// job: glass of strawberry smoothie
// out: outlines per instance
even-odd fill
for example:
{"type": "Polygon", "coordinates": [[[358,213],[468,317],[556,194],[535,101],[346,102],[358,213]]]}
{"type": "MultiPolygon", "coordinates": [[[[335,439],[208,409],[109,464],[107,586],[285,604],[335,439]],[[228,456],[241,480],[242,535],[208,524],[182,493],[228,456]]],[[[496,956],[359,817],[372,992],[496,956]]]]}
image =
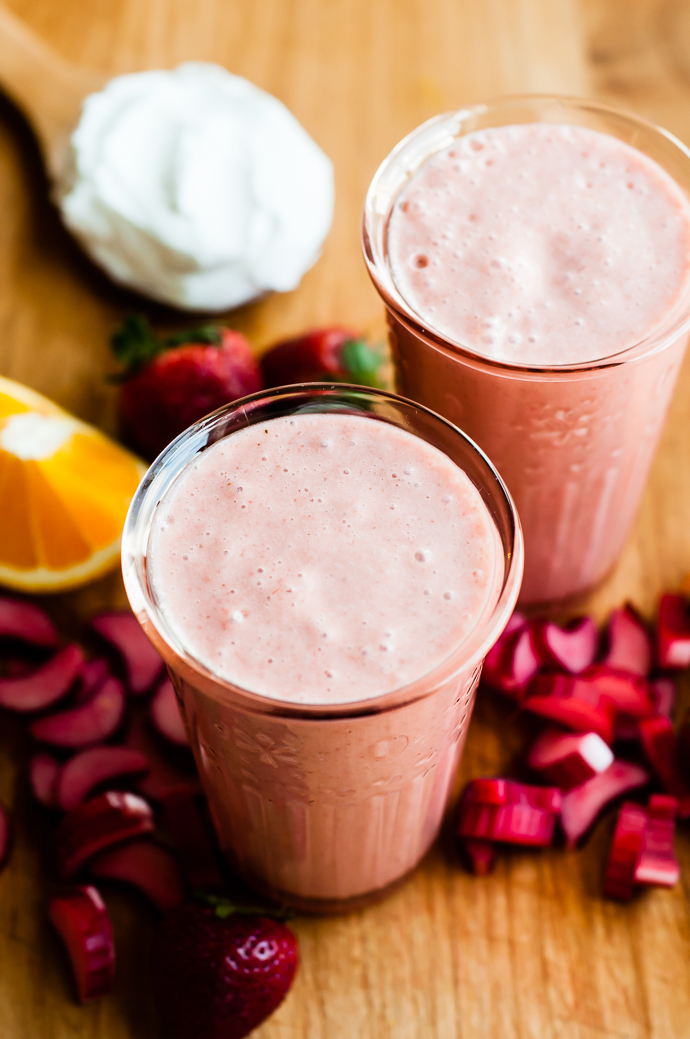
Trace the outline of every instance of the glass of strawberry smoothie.
{"type": "Polygon", "coordinates": [[[299,908],[317,912],[341,912],[379,897],[418,864],[438,832],[463,747],[483,658],[503,629],[517,600],[523,565],[521,529],[510,496],[490,461],[464,433],[427,409],[392,394],[356,387],[310,384],[256,394],[219,410],[180,435],[153,464],[133,500],[123,535],[123,572],[130,603],[142,626],[165,659],[174,682],[222,848],[235,867],[258,891],[299,908]]]}
{"type": "Polygon", "coordinates": [[[592,102],[556,97],[515,97],[438,116],[410,133],[383,162],[369,188],[363,215],[363,249],[371,278],[386,306],[399,392],[441,413],[468,433],[496,464],[515,500],[524,532],[526,557],[522,604],[562,603],[591,589],[607,576],[620,554],[638,506],[684,354],[690,318],[690,152],[671,135],[639,119],[592,102]]]}

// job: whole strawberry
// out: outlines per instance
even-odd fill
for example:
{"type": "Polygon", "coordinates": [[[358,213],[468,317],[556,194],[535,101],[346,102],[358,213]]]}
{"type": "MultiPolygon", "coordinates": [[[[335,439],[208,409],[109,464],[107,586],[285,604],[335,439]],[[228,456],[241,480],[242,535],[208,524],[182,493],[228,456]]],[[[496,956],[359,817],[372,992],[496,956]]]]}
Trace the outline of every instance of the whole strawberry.
{"type": "Polygon", "coordinates": [[[297,940],[284,924],[265,916],[235,912],[226,916],[224,907],[212,908],[188,901],[164,917],[157,934],[153,963],[153,991],[163,1024],[165,1039],[243,1039],[277,1008],[287,994],[296,973],[299,957],[297,940]]]}
{"type": "Polygon", "coordinates": [[[161,339],[155,336],[144,319],[131,316],[114,334],[111,341],[114,352],[125,368],[118,403],[118,414],[121,436],[135,450],[150,459],[160,453],[166,445],[191,424],[225,404],[260,389],[262,385],[261,372],[246,339],[241,333],[223,327],[209,326],[161,339]]]}
{"type": "Polygon", "coordinates": [[[369,345],[358,332],[338,327],[329,327],[311,331],[300,336],[279,342],[269,349],[261,358],[261,369],[266,387],[314,381],[341,381],[382,388],[381,369],[383,357],[381,348],[369,345]]]}

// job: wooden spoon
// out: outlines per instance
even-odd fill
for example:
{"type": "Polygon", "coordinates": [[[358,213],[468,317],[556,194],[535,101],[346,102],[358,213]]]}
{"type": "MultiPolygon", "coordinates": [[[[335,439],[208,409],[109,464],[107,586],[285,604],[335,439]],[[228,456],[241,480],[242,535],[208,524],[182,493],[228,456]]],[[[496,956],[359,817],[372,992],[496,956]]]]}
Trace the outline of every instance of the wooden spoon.
{"type": "Polygon", "coordinates": [[[79,120],[82,102],[87,95],[103,88],[109,77],[72,65],[58,54],[6,7],[0,2],[0,86],[20,108],[32,127],[40,145],[48,172],[53,181],[58,179],[63,166],[71,134],[79,120]]]}

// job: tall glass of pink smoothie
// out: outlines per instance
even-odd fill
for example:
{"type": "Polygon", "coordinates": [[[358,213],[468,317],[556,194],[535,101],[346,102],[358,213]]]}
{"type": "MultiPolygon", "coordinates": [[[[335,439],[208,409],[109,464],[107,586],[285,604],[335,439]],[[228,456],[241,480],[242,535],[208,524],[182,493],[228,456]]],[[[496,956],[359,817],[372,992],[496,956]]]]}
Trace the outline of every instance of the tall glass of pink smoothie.
{"type": "Polygon", "coordinates": [[[610,572],[620,554],[640,500],[684,354],[690,319],[690,152],[671,135],[639,119],[591,102],[555,97],[517,97],[432,118],[402,141],[383,163],[368,190],[363,219],[363,248],[371,277],[386,306],[400,392],[446,416],[470,435],[495,463],[515,500],[525,536],[525,573],[520,601],[526,604],[561,602],[592,589],[610,572]]]}
{"type": "Polygon", "coordinates": [[[132,503],[123,538],[123,572],[131,607],[170,669],[223,850],[250,883],[272,897],[311,911],[341,911],[378,897],[417,865],[437,834],[464,743],[483,658],[507,622],[518,596],[523,564],[521,530],[508,492],[488,459],[460,430],[426,409],[394,395],[356,387],[311,385],[284,388],[248,397],[209,416],[174,441],[149,470],[132,503]]]}

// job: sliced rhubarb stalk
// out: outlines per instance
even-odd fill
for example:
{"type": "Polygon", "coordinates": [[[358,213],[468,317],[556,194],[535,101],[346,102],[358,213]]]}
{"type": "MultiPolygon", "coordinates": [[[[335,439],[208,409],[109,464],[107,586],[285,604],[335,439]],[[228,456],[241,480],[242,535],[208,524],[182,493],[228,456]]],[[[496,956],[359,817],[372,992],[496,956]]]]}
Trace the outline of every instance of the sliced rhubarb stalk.
{"type": "Polygon", "coordinates": [[[564,792],[580,785],[593,776],[606,770],[614,760],[613,753],[600,736],[593,732],[582,734],[571,734],[553,729],[548,729],[542,733],[531,748],[527,759],[529,767],[557,785],[564,792]]]}
{"type": "Polygon", "coordinates": [[[105,746],[92,748],[79,753],[65,764],[61,771],[57,789],[57,801],[60,807],[68,811],[77,807],[85,801],[90,791],[100,784],[118,777],[137,775],[148,771],[148,762],[144,755],[137,751],[126,747],[105,746]]]}
{"type": "Polygon", "coordinates": [[[606,666],[644,677],[649,674],[652,664],[652,644],[647,628],[640,616],[629,602],[622,607],[613,611],[609,618],[607,629],[608,648],[602,663],[606,666]]]}
{"type": "Polygon", "coordinates": [[[595,732],[607,743],[612,742],[613,726],[616,708],[609,697],[598,690],[589,682],[579,677],[557,674],[545,674],[534,677],[528,687],[522,705],[524,709],[574,730],[582,732],[595,732]]]}
{"type": "Polygon", "coordinates": [[[84,747],[102,742],[116,732],[122,721],[125,708],[125,694],[121,684],[116,678],[108,678],[89,702],[77,707],[37,719],[31,726],[31,733],[36,740],[55,746],[73,748],[84,747]]]}
{"type": "Polygon", "coordinates": [[[556,787],[547,787],[531,785],[499,777],[492,778],[479,778],[469,781],[463,792],[463,799],[490,805],[519,804],[527,805],[556,814],[561,810],[561,791],[556,787]]]}
{"type": "Polygon", "coordinates": [[[572,849],[577,842],[588,830],[606,804],[632,789],[645,785],[650,780],[647,772],[638,766],[621,761],[614,761],[607,770],[594,776],[583,784],[571,790],[563,796],[561,812],[561,824],[565,834],[567,846],[572,849]]]}
{"type": "Polygon", "coordinates": [[[222,889],[222,882],[213,851],[193,795],[187,785],[165,791],[161,797],[167,828],[178,851],[183,868],[192,890],[222,889]]]}
{"type": "Polygon", "coordinates": [[[0,800],[0,872],[8,862],[10,853],[12,840],[12,824],[11,815],[9,810],[0,800]]]}
{"type": "Polygon", "coordinates": [[[461,803],[458,833],[460,837],[537,847],[548,846],[551,842],[557,816],[550,812],[524,804],[491,805],[464,799],[461,803]]]}
{"type": "Polygon", "coordinates": [[[166,678],[157,689],[152,698],[149,709],[151,720],[160,734],[172,743],[182,746],[190,746],[186,730],[173,685],[170,679],[166,678]]]}
{"type": "Polygon", "coordinates": [[[58,635],[50,619],[44,611],[31,603],[11,598],[1,597],[0,602],[0,637],[6,637],[28,642],[38,646],[52,648],[58,645],[58,635]]]}
{"type": "Polygon", "coordinates": [[[149,805],[141,798],[134,794],[109,791],[78,807],[63,818],[56,831],[56,850],[59,875],[64,879],[70,879],[94,856],[105,849],[129,839],[142,836],[152,832],[154,827],[153,814],[149,805]]]}
{"type": "Polygon", "coordinates": [[[180,867],[172,854],[161,847],[149,841],[137,840],[104,852],[89,863],[89,873],[95,877],[105,878],[133,885],[142,891],[160,911],[166,912],[180,904],[185,899],[185,887],[180,867]]]}
{"type": "Polygon", "coordinates": [[[527,683],[537,672],[541,665],[541,659],[535,647],[531,627],[522,625],[508,635],[504,634],[486,656],[482,672],[484,680],[493,688],[519,699],[527,683]]]}
{"type": "Polygon", "coordinates": [[[637,883],[647,885],[672,887],[679,881],[680,869],[675,853],[674,844],[675,818],[680,806],[675,798],[661,795],[653,795],[650,799],[647,808],[647,822],[643,837],[640,855],[636,865],[634,878],[637,883]]]}
{"type": "Polygon", "coordinates": [[[669,719],[673,718],[676,698],[676,685],[672,678],[662,677],[653,681],[650,685],[650,691],[655,707],[656,713],[660,714],[669,719]]]}
{"type": "Polygon", "coordinates": [[[616,714],[613,731],[613,742],[630,742],[639,740],[639,719],[620,712],[616,714]]]}
{"type": "Polygon", "coordinates": [[[581,678],[590,684],[594,690],[610,699],[618,711],[637,718],[646,717],[655,712],[655,702],[645,678],[603,665],[594,665],[581,678]]]}
{"type": "Polygon", "coordinates": [[[596,656],[598,644],[598,630],[593,620],[587,616],[573,622],[564,628],[550,621],[537,622],[533,627],[534,638],[543,663],[554,665],[572,674],[579,674],[592,664],[596,656]]]}
{"type": "Polygon", "coordinates": [[[609,898],[625,901],[631,900],[634,891],[636,867],[641,853],[647,820],[647,813],[642,807],[631,802],[624,802],[620,810],[614,833],[604,878],[604,895],[609,898]]]}
{"type": "Polygon", "coordinates": [[[83,1005],[89,1003],[108,993],[112,985],[115,969],[115,952],[111,925],[107,910],[96,888],[89,886],[75,887],[70,893],[51,899],[47,908],[50,920],[61,936],[69,955],[80,1001],[83,1005]]]}
{"type": "Polygon", "coordinates": [[[58,780],[61,770],[61,766],[57,760],[47,753],[37,753],[30,760],[30,781],[34,797],[43,805],[50,808],[57,808],[57,788],[58,780]]]}
{"type": "Polygon", "coordinates": [[[0,679],[0,706],[20,712],[30,712],[43,709],[57,702],[66,694],[78,676],[83,664],[83,653],[77,645],[69,645],[54,655],[46,664],[22,677],[0,679]]]}
{"type": "Polygon", "coordinates": [[[153,684],[163,669],[164,663],[157,651],[149,641],[133,614],[122,612],[102,614],[93,618],[90,624],[98,634],[112,645],[120,654],[126,670],[129,690],[136,695],[146,692],[153,684]]]}
{"type": "Polygon", "coordinates": [[[640,720],[639,725],[640,738],[645,755],[661,783],[668,793],[678,799],[679,805],[678,811],[681,818],[690,817],[690,786],[685,780],[678,767],[678,752],[675,734],[670,720],[660,715],[640,720]]]}
{"type": "Polygon", "coordinates": [[[79,705],[88,702],[103,684],[110,674],[107,662],[101,658],[96,658],[85,662],[82,668],[80,677],[81,681],[75,697],[75,703],[79,705]]]}
{"type": "MultiPolygon", "coordinates": [[[[134,718],[126,736],[126,745],[142,752],[147,758],[150,771],[144,778],[137,781],[137,788],[145,797],[159,801],[165,792],[176,787],[188,786],[193,795],[201,792],[201,785],[190,755],[183,754],[181,750],[170,748],[168,755],[177,758],[184,756],[189,758],[189,769],[185,771],[174,761],[170,761],[160,747],[161,742],[140,719],[134,718]]],[[[162,749],[168,751],[167,746],[162,749]]]]}
{"type": "Polygon", "coordinates": [[[662,596],[660,601],[657,625],[657,658],[660,668],[683,669],[690,666],[690,613],[687,600],[683,596],[669,594],[662,596]]]}
{"type": "Polygon", "coordinates": [[[492,842],[468,838],[460,840],[461,851],[463,852],[463,857],[473,875],[482,876],[488,875],[494,867],[496,856],[496,847],[492,842]]]}

